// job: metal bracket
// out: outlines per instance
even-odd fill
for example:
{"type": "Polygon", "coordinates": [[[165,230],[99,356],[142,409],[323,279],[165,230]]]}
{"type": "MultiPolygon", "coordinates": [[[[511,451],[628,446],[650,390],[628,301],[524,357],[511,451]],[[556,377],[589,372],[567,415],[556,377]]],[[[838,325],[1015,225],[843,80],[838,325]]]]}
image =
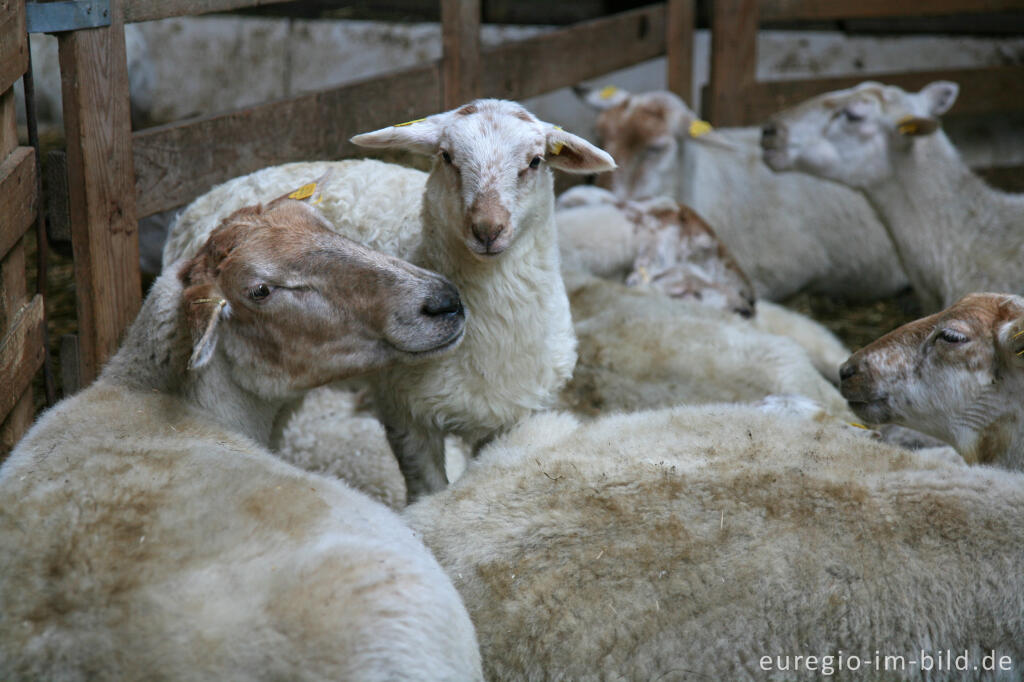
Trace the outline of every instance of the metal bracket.
{"type": "Polygon", "coordinates": [[[26,20],[28,33],[52,33],[107,26],[111,25],[109,0],[63,0],[55,2],[26,2],[26,20]]]}

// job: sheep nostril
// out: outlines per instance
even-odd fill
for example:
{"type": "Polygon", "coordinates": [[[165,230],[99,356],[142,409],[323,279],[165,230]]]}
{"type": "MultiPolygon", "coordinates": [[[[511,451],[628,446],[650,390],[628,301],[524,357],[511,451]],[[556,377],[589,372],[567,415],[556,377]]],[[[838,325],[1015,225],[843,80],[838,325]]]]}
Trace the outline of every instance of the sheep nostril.
{"type": "Polygon", "coordinates": [[[839,376],[841,381],[847,380],[854,376],[858,372],[858,368],[856,364],[848,361],[841,366],[839,370],[839,376]]]}
{"type": "Polygon", "coordinates": [[[762,146],[768,147],[775,143],[778,136],[778,127],[773,123],[767,123],[762,127],[761,136],[761,140],[762,146]]]}
{"type": "Polygon", "coordinates": [[[465,314],[460,297],[454,287],[445,289],[442,293],[429,297],[424,304],[422,310],[423,314],[431,317],[448,316],[457,316],[465,314]]]}

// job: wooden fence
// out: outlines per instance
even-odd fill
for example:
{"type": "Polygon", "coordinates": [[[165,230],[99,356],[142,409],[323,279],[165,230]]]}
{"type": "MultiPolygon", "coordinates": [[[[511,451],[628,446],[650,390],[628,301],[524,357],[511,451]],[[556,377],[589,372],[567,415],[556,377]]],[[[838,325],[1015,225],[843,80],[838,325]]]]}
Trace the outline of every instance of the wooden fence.
{"type": "Polygon", "coordinates": [[[31,148],[18,146],[13,84],[28,70],[29,58],[25,19],[25,6],[23,0],[0,0],[0,375],[3,379],[0,392],[0,457],[11,449],[31,423],[34,414],[31,384],[34,376],[42,366],[45,353],[44,332],[45,328],[43,299],[39,294],[29,296],[26,263],[27,233],[35,223],[37,207],[37,176],[35,151],[31,148]]]}

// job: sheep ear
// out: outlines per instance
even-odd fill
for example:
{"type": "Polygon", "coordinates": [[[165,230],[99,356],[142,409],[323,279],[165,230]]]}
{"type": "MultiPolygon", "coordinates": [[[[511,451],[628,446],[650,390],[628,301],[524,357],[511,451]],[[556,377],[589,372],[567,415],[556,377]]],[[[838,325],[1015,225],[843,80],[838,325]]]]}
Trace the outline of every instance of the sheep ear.
{"type": "Polygon", "coordinates": [[[192,342],[192,352],[187,366],[188,370],[198,369],[206,365],[212,358],[217,344],[220,322],[228,316],[230,310],[226,300],[217,294],[207,285],[199,285],[187,289],[184,296],[185,311],[192,342]]]}
{"type": "Polygon", "coordinates": [[[1020,315],[1018,310],[1018,316],[1003,323],[997,335],[998,343],[1004,352],[1004,356],[1008,359],[1010,366],[1019,367],[1024,367],[1024,315],[1020,315]]]}
{"type": "Polygon", "coordinates": [[[939,122],[936,118],[922,117],[907,115],[897,121],[897,132],[903,136],[920,136],[932,134],[939,128],[939,122]]]}
{"type": "Polygon", "coordinates": [[[443,113],[424,118],[397,124],[375,131],[356,135],[349,140],[353,143],[360,146],[374,148],[398,148],[421,154],[431,155],[437,152],[439,145],[439,140],[447,113],[443,113]]]}
{"type": "Polygon", "coordinates": [[[553,167],[571,173],[595,173],[613,170],[616,166],[612,157],[606,152],[577,136],[563,130],[557,126],[549,125],[546,136],[547,149],[545,159],[553,167]]]}
{"type": "Polygon", "coordinates": [[[918,94],[924,101],[930,116],[937,117],[946,113],[954,104],[958,96],[959,88],[957,83],[949,81],[935,81],[925,86],[918,94]]]}
{"type": "Polygon", "coordinates": [[[595,110],[602,111],[615,107],[624,102],[630,97],[630,92],[612,85],[608,85],[601,88],[597,88],[583,85],[575,85],[573,89],[578,98],[583,102],[595,110]]]}

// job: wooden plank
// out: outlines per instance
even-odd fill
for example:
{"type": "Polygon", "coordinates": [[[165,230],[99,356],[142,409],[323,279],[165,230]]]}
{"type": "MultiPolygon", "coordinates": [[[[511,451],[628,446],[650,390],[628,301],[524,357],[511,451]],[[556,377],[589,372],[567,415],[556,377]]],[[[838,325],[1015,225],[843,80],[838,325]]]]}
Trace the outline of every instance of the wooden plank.
{"type": "MultiPolygon", "coordinates": [[[[0,409],[0,458],[7,453],[17,442],[30,425],[34,414],[32,390],[21,377],[27,376],[29,382],[40,366],[31,361],[36,355],[29,349],[29,354],[20,362],[14,357],[12,370],[0,359],[0,377],[4,377],[4,400],[10,401],[0,409]],[[9,381],[12,390],[6,390],[9,381]]],[[[27,290],[25,237],[0,262],[0,337],[4,337],[9,331],[21,328],[19,315],[30,302],[27,298],[27,290]]],[[[41,360],[44,351],[41,328],[34,346],[41,360]]],[[[25,332],[33,331],[26,326],[25,332]]],[[[38,315],[42,314],[40,305],[38,315]]]]}
{"type": "Polygon", "coordinates": [[[25,238],[22,238],[0,262],[0,337],[13,323],[13,319],[15,315],[27,301],[27,286],[25,238]]]}
{"type": "Polygon", "coordinates": [[[224,180],[270,165],[292,161],[364,155],[365,151],[347,141],[355,134],[435,113],[441,109],[441,86],[439,65],[434,64],[294,98],[261,105],[240,111],[137,132],[134,136],[134,153],[139,216],[144,216],[185,204],[224,180]]]}
{"type": "Polygon", "coordinates": [[[713,7],[709,96],[702,98],[705,114],[713,124],[721,126],[737,125],[743,120],[742,111],[745,105],[743,93],[755,82],[757,61],[758,0],[715,0],[713,7]]]}
{"type": "Polygon", "coordinates": [[[488,50],[483,55],[482,96],[515,99],[532,97],[650,59],[665,54],[666,33],[664,29],[666,14],[665,5],[654,5],[580,24],[488,50]]]}
{"type": "Polygon", "coordinates": [[[42,365],[45,352],[43,341],[44,306],[42,297],[37,294],[30,301],[15,312],[11,327],[0,336],[0,376],[5,377],[4,390],[0,392],[0,416],[6,417],[11,410],[15,408],[22,395],[30,388],[33,377],[42,365]]]}
{"type": "Polygon", "coordinates": [[[978,14],[1003,11],[1024,10],[1024,0],[929,0],[925,3],[918,0],[760,0],[760,14],[762,22],[783,21],[814,21],[844,19],[908,16],[928,16],[962,14],[978,14]]]}
{"type": "Polygon", "coordinates": [[[676,94],[689,104],[693,102],[693,55],[694,45],[693,40],[695,24],[695,0],[668,0],[667,5],[666,28],[667,88],[676,94]]]}
{"type": "Polygon", "coordinates": [[[36,215],[36,204],[37,198],[35,173],[36,169],[34,149],[27,147],[18,147],[0,163],[0,258],[3,258],[32,226],[36,215]]]}
{"type": "Polygon", "coordinates": [[[751,85],[736,96],[743,101],[734,111],[738,118],[732,125],[752,125],[762,122],[773,114],[824,92],[851,87],[866,80],[873,80],[898,86],[908,90],[917,90],[934,80],[950,80],[960,84],[960,95],[949,115],[1024,111],[1024,66],[1002,66],[984,68],[905,73],[896,73],[848,76],[812,80],[763,82],[751,85]]]}
{"type": "Polygon", "coordinates": [[[265,5],[286,3],[291,0],[125,0],[123,11],[123,22],[128,23],[140,22],[173,17],[199,15],[208,13],[223,12],[245,8],[265,5]]]}
{"type": "Polygon", "coordinates": [[[28,45],[25,24],[25,4],[23,0],[0,0],[0,92],[8,90],[28,69],[28,45]]]}
{"type": "Polygon", "coordinates": [[[124,36],[119,0],[111,0],[111,26],[65,33],[58,35],[67,149],[69,202],[77,293],[77,309],[82,358],[82,381],[88,384],[108,357],[116,350],[122,333],[141,306],[141,289],[128,85],[124,36]]]}
{"type": "Polygon", "coordinates": [[[33,397],[31,390],[27,390],[21,396],[17,403],[0,425],[0,463],[4,460],[32,424],[34,413],[33,397]]]}
{"type": "Polygon", "coordinates": [[[480,72],[480,32],[481,0],[441,0],[442,34],[443,54],[441,64],[443,87],[442,105],[445,110],[450,110],[466,102],[477,98],[479,90],[480,72]]]}

